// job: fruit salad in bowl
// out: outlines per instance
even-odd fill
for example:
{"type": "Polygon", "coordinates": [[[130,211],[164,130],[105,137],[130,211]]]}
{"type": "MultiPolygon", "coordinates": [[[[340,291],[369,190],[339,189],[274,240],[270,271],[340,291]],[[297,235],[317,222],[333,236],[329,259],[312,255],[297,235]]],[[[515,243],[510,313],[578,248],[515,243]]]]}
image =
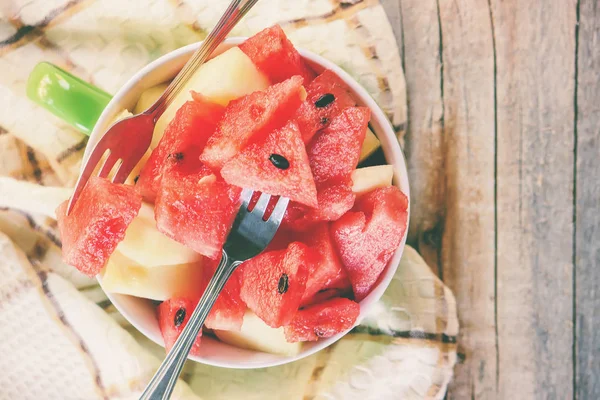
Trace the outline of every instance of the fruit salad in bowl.
{"type": "MultiPolygon", "coordinates": [[[[228,40],[192,78],[157,123],[151,147],[125,185],[96,177],[89,181],[71,213],[66,216],[66,201],[57,210],[65,262],[98,279],[117,308],[145,335],[169,349],[181,333],[220,260],[222,249],[240,204],[240,194],[243,188],[291,199],[282,224],[266,250],[237,269],[218,298],[192,348],[191,358],[209,364],[241,368],[277,365],[312,354],[346,334],[381,295],[392,278],[404,246],[409,212],[408,186],[402,153],[384,114],[364,90],[343,71],[317,55],[295,49],[279,26],[270,27],[250,38],[228,40]]],[[[169,54],[150,64],[124,86],[107,107],[89,139],[92,145],[116,118],[146,109],[163,91],[167,82],[195,49],[196,44],[169,54]]]]}

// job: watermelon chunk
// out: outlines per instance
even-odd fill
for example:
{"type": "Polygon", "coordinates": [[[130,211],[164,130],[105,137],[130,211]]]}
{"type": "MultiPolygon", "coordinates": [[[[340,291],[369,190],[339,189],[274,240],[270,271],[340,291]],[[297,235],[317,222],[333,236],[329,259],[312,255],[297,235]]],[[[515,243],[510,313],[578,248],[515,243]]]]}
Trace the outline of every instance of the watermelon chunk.
{"type": "Polygon", "coordinates": [[[336,246],[350,279],[356,299],[360,301],[367,295],[375,284],[379,276],[397,248],[406,230],[407,222],[408,198],[396,187],[390,186],[377,189],[359,198],[351,211],[332,224],[332,235],[336,246]]]}
{"type": "Polygon", "coordinates": [[[328,127],[317,134],[309,144],[307,151],[314,178],[317,184],[328,182],[339,182],[348,183],[352,172],[357,167],[370,116],[370,110],[365,107],[351,107],[345,109],[333,119],[328,127]]]}
{"type": "Polygon", "coordinates": [[[343,110],[349,107],[356,106],[356,102],[350,93],[345,83],[331,70],[326,70],[306,86],[307,97],[296,112],[295,118],[300,128],[304,142],[308,144],[317,131],[326,128],[334,118],[343,110]]]}
{"type": "Polygon", "coordinates": [[[334,298],[323,303],[314,305],[301,310],[297,313],[289,325],[285,326],[284,330],[287,342],[311,341],[315,341],[321,338],[327,338],[350,329],[355,324],[360,312],[360,306],[355,302],[351,300],[343,298],[334,298]]]}
{"type": "Polygon", "coordinates": [[[200,159],[209,166],[218,170],[230,159],[234,156],[252,140],[258,141],[268,133],[282,126],[288,121],[300,104],[304,95],[304,90],[302,86],[302,78],[297,75],[283,82],[272,86],[263,91],[258,91],[229,103],[214,135],[209,139],[200,159]]]}
{"type": "MultiPolygon", "coordinates": [[[[210,329],[237,331],[241,329],[244,315],[247,308],[240,296],[241,278],[241,269],[238,268],[228,280],[210,312],[205,322],[205,326],[210,329]]],[[[202,294],[206,289],[209,282],[216,270],[218,263],[217,261],[207,260],[203,266],[203,271],[202,294]]]]}
{"type": "Polygon", "coordinates": [[[242,265],[243,270],[241,290],[241,297],[248,307],[268,325],[275,328],[288,324],[298,310],[305,288],[308,272],[313,267],[309,266],[313,259],[306,245],[298,242],[293,242],[284,250],[264,252],[242,265]]]}
{"type": "Polygon", "coordinates": [[[106,179],[93,176],[89,180],[70,214],[66,216],[68,201],[63,202],[56,210],[58,225],[62,241],[62,257],[66,263],[75,267],[88,276],[94,276],[100,272],[119,243],[124,239],[126,229],[139,212],[143,201],[134,187],[120,184],[114,184],[106,179]]]}
{"type": "Polygon", "coordinates": [[[230,185],[219,179],[207,167],[201,167],[200,171],[194,174],[183,176],[173,170],[162,178],[161,189],[156,200],[155,213],[158,230],[164,234],[201,254],[213,259],[221,259],[221,250],[240,206],[240,198],[241,189],[230,185]]]}
{"type": "Polygon", "coordinates": [[[146,201],[153,203],[159,190],[160,182],[163,175],[172,169],[176,169],[184,175],[197,172],[201,165],[199,157],[210,135],[214,133],[217,123],[223,115],[224,107],[208,101],[202,96],[193,92],[193,100],[183,104],[167,127],[158,145],[152,152],[148,160],[142,169],[136,186],[146,201]]]}
{"type": "Polygon", "coordinates": [[[239,47],[264,74],[268,76],[272,83],[276,83],[281,82],[295,75],[299,75],[303,77],[306,85],[315,78],[315,74],[305,62],[289,40],[282,29],[278,24],[261,31],[248,39],[243,43],[239,47]]]}
{"type": "Polygon", "coordinates": [[[329,186],[325,183],[318,186],[317,196],[318,202],[318,208],[311,208],[299,203],[291,202],[288,206],[283,223],[286,228],[295,231],[302,232],[312,228],[318,223],[322,221],[334,221],[338,219],[353,207],[356,195],[352,192],[350,185],[342,184],[336,184],[329,186]]]}
{"type": "Polygon", "coordinates": [[[302,298],[302,305],[310,304],[317,293],[329,289],[345,289],[351,287],[349,280],[334,247],[330,233],[328,223],[320,223],[317,227],[301,236],[299,239],[313,250],[314,260],[309,271],[304,294],[302,298]]]}
{"type": "Polygon", "coordinates": [[[222,168],[221,173],[226,182],[236,186],[249,188],[274,195],[279,195],[312,207],[317,207],[317,192],[312,175],[305,148],[296,122],[290,121],[283,127],[268,134],[265,140],[248,146],[240,153],[227,162],[222,168]],[[282,166],[280,162],[284,162],[287,164],[282,166]]]}
{"type": "MultiPolygon", "coordinates": [[[[157,308],[157,314],[161,333],[163,337],[166,351],[168,353],[187,324],[198,301],[186,298],[174,298],[163,302],[157,308]]],[[[193,355],[199,355],[202,330],[200,330],[197,337],[192,346],[190,353],[193,355]]]]}

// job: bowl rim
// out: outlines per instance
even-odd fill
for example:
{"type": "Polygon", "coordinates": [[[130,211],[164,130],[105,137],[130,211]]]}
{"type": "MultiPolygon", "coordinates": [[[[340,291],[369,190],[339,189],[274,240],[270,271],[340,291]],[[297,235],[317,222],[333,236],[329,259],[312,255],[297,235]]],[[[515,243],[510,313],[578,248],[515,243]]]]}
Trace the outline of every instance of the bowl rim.
{"type": "MultiPolygon", "coordinates": [[[[409,202],[407,213],[407,227],[397,249],[380,276],[374,289],[360,302],[360,312],[359,317],[353,327],[359,324],[368,311],[381,297],[389,285],[398,267],[406,242],[410,217],[411,202],[406,161],[398,139],[388,118],[366,89],[338,65],[320,55],[302,48],[296,47],[302,57],[312,65],[335,72],[351,89],[360,100],[361,105],[368,107],[371,111],[371,124],[382,145],[388,163],[394,166],[394,185],[400,188],[407,197],[409,202]],[[390,146],[383,146],[383,141],[380,135],[384,135],[390,146]]],[[[192,54],[203,42],[197,42],[169,52],[151,62],[134,74],[117,92],[103,111],[90,136],[83,158],[82,167],[89,157],[92,149],[117,114],[123,109],[124,97],[144,81],[150,73],[169,63],[192,54]]],[[[207,365],[227,368],[248,369],[271,367],[286,364],[309,356],[333,344],[347,334],[351,328],[332,337],[312,343],[309,349],[302,349],[296,356],[281,356],[269,362],[261,361],[253,361],[242,363],[218,361],[205,356],[194,356],[190,355],[188,359],[207,365]]],[[[96,275],[97,279],[104,292],[115,307],[128,322],[146,337],[163,348],[162,337],[158,337],[139,321],[134,314],[124,306],[117,297],[124,296],[104,290],[101,275],[96,275]]],[[[224,51],[243,42],[248,37],[230,37],[223,42],[217,51],[224,51]]],[[[245,350],[254,353],[262,353],[252,350],[245,350]]]]}

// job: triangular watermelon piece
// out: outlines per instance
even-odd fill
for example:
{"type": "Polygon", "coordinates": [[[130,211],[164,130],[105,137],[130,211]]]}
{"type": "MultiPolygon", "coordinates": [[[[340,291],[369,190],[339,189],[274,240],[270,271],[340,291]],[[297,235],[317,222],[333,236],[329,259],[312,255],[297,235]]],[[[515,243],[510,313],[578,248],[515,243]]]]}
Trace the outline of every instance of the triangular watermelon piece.
{"type": "Polygon", "coordinates": [[[342,261],[351,281],[356,299],[360,301],[369,293],[400,243],[407,227],[408,209],[408,198],[396,187],[391,186],[376,189],[360,197],[351,211],[332,224],[331,229],[333,239],[342,261]]]}
{"type": "Polygon", "coordinates": [[[241,187],[249,188],[274,195],[279,195],[312,207],[317,207],[317,192],[303,141],[296,122],[290,121],[285,126],[270,133],[263,141],[250,145],[240,153],[227,162],[221,170],[221,174],[227,183],[241,187]]]}
{"type": "MultiPolygon", "coordinates": [[[[187,324],[197,304],[198,299],[180,298],[174,298],[163,302],[157,307],[157,314],[161,333],[163,337],[166,351],[168,353],[187,324]]],[[[195,355],[199,355],[202,331],[200,330],[190,350],[190,354],[195,355]]]]}
{"type": "Polygon", "coordinates": [[[174,169],[184,175],[197,172],[201,165],[199,157],[210,136],[214,133],[217,124],[224,112],[224,107],[208,101],[201,95],[193,92],[193,100],[188,101],[181,106],[173,119],[167,127],[157,147],[152,151],[151,155],[141,171],[136,187],[147,202],[154,202],[159,189],[161,179],[169,170],[174,169]]]}
{"type": "Polygon", "coordinates": [[[317,131],[321,130],[329,126],[332,120],[343,110],[349,107],[356,106],[356,101],[350,93],[346,84],[331,70],[326,70],[308,85],[305,84],[307,93],[307,98],[298,109],[294,117],[299,126],[304,142],[308,144],[317,131]]]}
{"type": "Polygon", "coordinates": [[[169,237],[181,243],[199,253],[213,259],[220,259],[222,247],[231,228],[234,219],[239,209],[241,189],[230,185],[218,178],[206,167],[201,167],[199,172],[184,176],[172,170],[162,178],[161,189],[156,200],[155,213],[158,230],[169,237]]]}
{"type": "Polygon", "coordinates": [[[351,174],[356,167],[360,158],[360,154],[366,133],[371,111],[366,107],[350,107],[345,109],[333,119],[327,128],[317,133],[308,146],[307,151],[314,178],[317,184],[342,182],[349,183],[351,174]]]}
{"type": "Polygon", "coordinates": [[[260,70],[268,76],[272,83],[276,83],[281,82],[295,75],[299,75],[303,77],[306,85],[315,78],[315,73],[309,68],[293,45],[286,36],[280,25],[275,25],[261,31],[248,39],[243,43],[239,47],[252,61],[260,70]]]}
{"type": "Polygon", "coordinates": [[[100,272],[117,246],[125,237],[125,233],[128,226],[137,215],[142,205],[142,200],[133,186],[111,183],[107,179],[91,176],[70,214],[66,216],[68,201],[63,202],[56,210],[58,225],[62,241],[62,257],[65,262],[87,275],[94,276],[100,272]]]}
{"type": "Polygon", "coordinates": [[[297,312],[304,292],[308,271],[313,258],[311,251],[307,246],[299,242],[293,242],[286,249],[264,252],[242,264],[242,276],[241,297],[248,307],[268,325],[275,328],[288,324],[297,312]]]}
{"type": "Polygon", "coordinates": [[[229,103],[215,133],[209,140],[201,156],[202,162],[216,170],[220,170],[223,165],[247,145],[251,140],[258,141],[270,132],[284,125],[290,118],[303,100],[304,92],[302,85],[303,79],[299,76],[295,76],[283,82],[272,86],[265,90],[255,92],[229,103]]]}
{"type": "Polygon", "coordinates": [[[285,335],[288,342],[311,341],[315,341],[322,338],[327,338],[348,330],[353,327],[360,313],[360,305],[351,300],[343,298],[334,298],[323,303],[314,305],[301,310],[297,313],[289,325],[284,328],[285,335]]]}

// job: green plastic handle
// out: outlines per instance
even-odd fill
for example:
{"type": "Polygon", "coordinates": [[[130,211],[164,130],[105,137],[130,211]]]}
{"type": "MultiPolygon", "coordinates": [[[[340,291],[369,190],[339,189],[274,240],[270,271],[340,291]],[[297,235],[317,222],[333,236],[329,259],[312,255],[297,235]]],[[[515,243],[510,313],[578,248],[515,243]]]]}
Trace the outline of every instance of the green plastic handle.
{"type": "Polygon", "coordinates": [[[89,136],[103,111],[111,100],[111,95],[62,69],[50,63],[43,62],[36,65],[30,74],[27,84],[27,96],[33,101],[85,134],[89,136]]]}

